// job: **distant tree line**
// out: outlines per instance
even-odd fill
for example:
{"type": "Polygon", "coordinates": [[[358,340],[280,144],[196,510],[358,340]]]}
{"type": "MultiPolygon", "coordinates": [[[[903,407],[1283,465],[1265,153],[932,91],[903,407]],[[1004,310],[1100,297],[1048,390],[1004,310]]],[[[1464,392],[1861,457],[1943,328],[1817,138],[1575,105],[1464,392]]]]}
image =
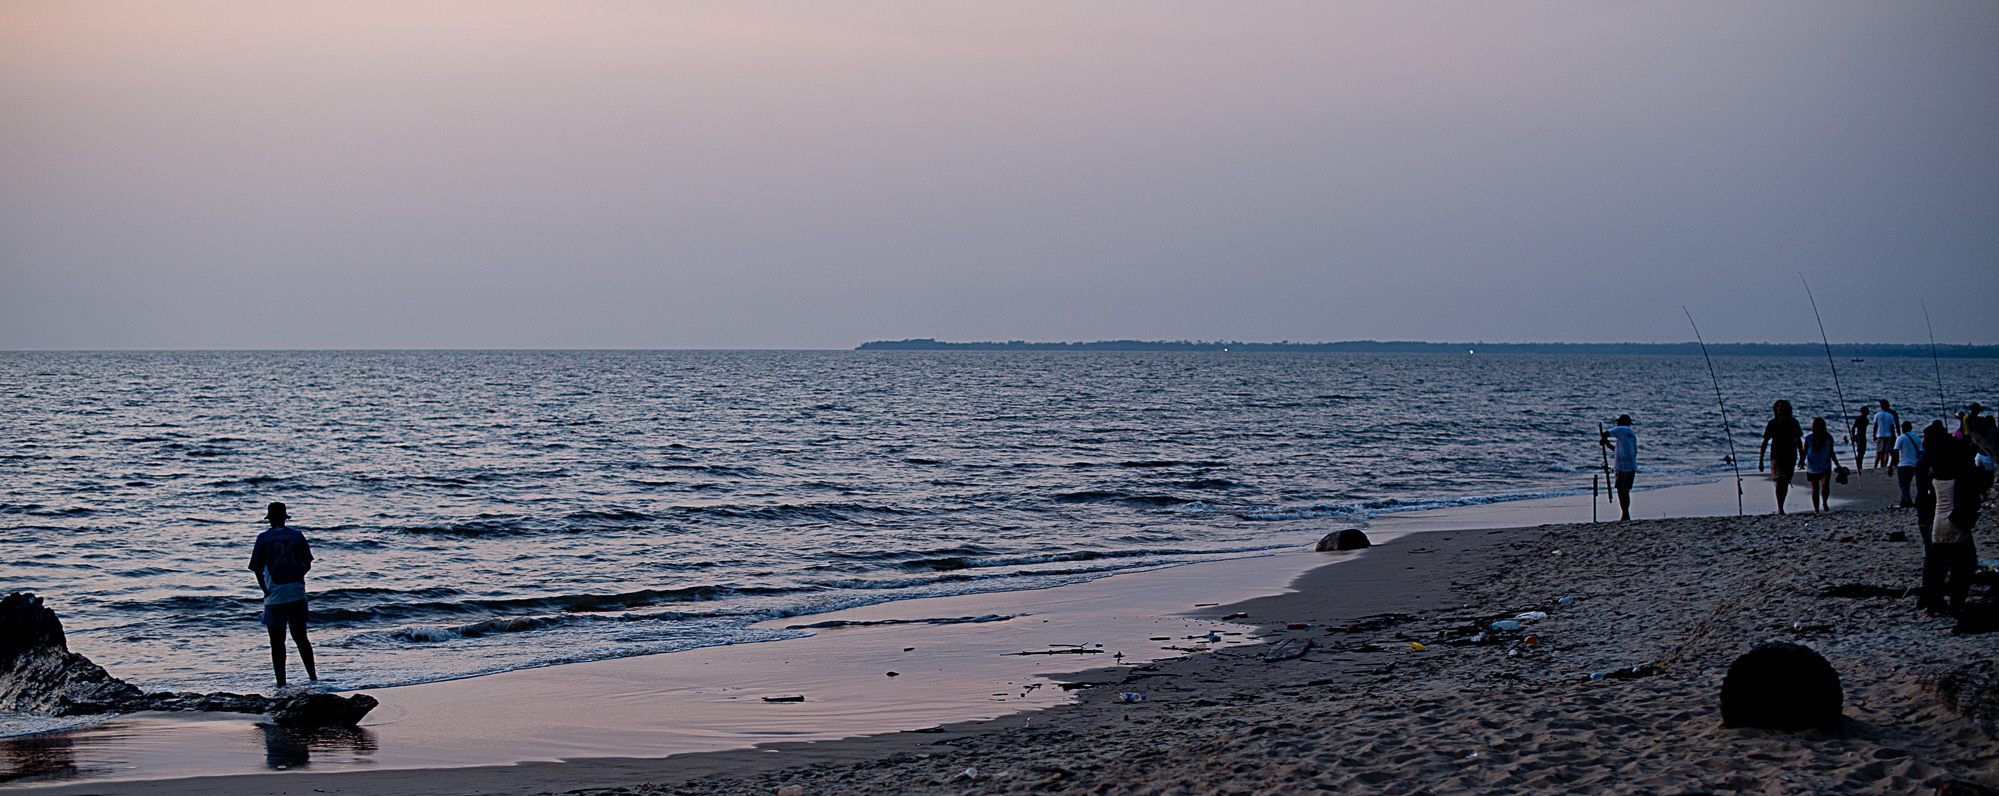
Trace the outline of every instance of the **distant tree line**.
{"type": "MultiPolygon", "coordinates": [[[[1317,343],[1276,342],[1270,343],[1117,340],[1089,342],[946,342],[924,338],[866,342],[855,349],[863,351],[907,350],[912,351],[1103,351],[1158,352],[1171,351],[1513,354],[1662,355],[1700,355],[1698,343],[1445,343],[1370,340],[1317,343]]],[[[1825,356],[1825,348],[1820,344],[1718,343],[1707,346],[1711,354],[1733,356],[1825,356]]],[[[1832,344],[1832,355],[1846,358],[1931,357],[1933,348],[1925,344],[1832,344]]],[[[1937,345],[1935,356],[1954,359],[1999,358],[1999,345],[1937,345]]]]}

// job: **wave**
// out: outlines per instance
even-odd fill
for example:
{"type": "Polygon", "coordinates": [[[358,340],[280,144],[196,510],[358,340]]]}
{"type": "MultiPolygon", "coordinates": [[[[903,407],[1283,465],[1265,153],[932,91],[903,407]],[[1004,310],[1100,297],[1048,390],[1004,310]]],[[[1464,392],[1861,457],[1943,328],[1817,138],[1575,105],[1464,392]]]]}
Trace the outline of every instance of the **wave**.
{"type": "Polygon", "coordinates": [[[999,622],[1018,618],[1022,614],[985,614],[987,615],[949,618],[871,620],[831,620],[807,624],[786,625],[786,630],[823,629],[846,627],[902,625],[909,624],[961,624],[999,622]]]}
{"type": "Polygon", "coordinates": [[[1119,491],[1095,490],[1084,490],[1053,495],[1056,501],[1066,503],[1084,503],[1109,501],[1158,506],[1178,505],[1195,502],[1191,499],[1168,495],[1146,494],[1136,494],[1119,491]]]}

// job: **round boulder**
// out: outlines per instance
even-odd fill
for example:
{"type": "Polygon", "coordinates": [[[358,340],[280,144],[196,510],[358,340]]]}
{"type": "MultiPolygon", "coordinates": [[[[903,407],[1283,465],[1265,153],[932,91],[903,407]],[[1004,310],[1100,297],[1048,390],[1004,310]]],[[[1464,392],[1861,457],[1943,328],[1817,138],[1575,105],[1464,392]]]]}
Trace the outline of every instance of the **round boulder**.
{"type": "Polygon", "coordinates": [[[1355,550],[1367,548],[1372,546],[1367,536],[1360,529],[1346,529],[1327,534],[1315,545],[1315,550],[1321,552],[1355,550]]]}
{"type": "Polygon", "coordinates": [[[1838,674],[1822,656],[1807,647],[1789,642],[1767,642],[1757,646],[1734,661],[1726,674],[1720,696],[1724,725],[1728,727],[1749,727],[1793,731],[1814,728],[1833,728],[1841,722],[1843,707],[1843,689],[1838,674]]]}

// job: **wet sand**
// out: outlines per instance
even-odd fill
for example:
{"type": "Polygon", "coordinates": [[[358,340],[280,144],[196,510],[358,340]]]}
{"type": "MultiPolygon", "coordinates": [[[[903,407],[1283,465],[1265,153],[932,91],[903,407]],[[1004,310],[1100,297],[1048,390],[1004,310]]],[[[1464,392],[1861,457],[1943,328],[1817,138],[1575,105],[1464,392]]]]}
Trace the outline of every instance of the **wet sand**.
{"type": "MultiPolygon", "coordinates": [[[[877,625],[824,630],[814,639],[685,653],[569,666],[424,686],[384,704],[397,712],[361,736],[278,740],[244,738],[246,722],[208,722],[213,742],[250,749],[258,764],[287,760],[307,770],[246,776],[87,782],[47,789],[51,792],[88,793],[534,793],[620,787],[662,792],[763,793],[794,783],[808,792],[1003,792],[1013,790],[1156,792],[1359,788],[1415,776],[1436,790],[1569,789],[1615,762],[1609,750],[1701,741],[1730,756],[1751,740],[1810,761],[1825,751],[1791,736],[1719,729],[1712,694],[1732,649],[1779,632],[1747,618],[1774,615],[1754,600],[1791,600],[1783,606],[1811,619],[1859,605],[1796,597],[1770,571],[1850,572],[1857,581],[1899,583],[1912,579],[1916,545],[1857,540],[1913,524],[1906,512],[1872,511],[1864,501],[1823,519],[1758,517],[1487,530],[1457,527],[1490,506],[1421,513],[1450,530],[1416,534],[1419,514],[1387,518],[1370,531],[1385,543],[1361,555],[1299,553],[1168,569],[1047,591],[904,602],[847,612],[852,620],[1028,613],[1006,621],[949,625],[877,625]],[[1475,616],[1545,605],[1563,592],[1580,599],[1544,620],[1546,642],[1511,656],[1493,647],[1407,646],[1475,616]],[[995,719],[911,732],[664,757],[689,738],[725,749],[785,736],[839,738],[871,720],[904,721],[928,709],[961,719],[965,698],[986,700],[995,719]],[[1264,664],[1236,643],[1148,668],[1146,662],[1206,631],[1245,632],[1244,621],[1267,636],[1309,635],[1320,648],[1294,661],[1264,664]],[[1104,665],[1103,654],[1029,657],[994,654],[999,647],[1046,647],[1052,634],[1125,652],[1124,664],[1063,679],[1097,686],[1065,693],[1035,673],[1104,665]],[[1672,657],[1667,674],[1638,681],[1571,685],[1568,677],[1672,657]],[[758,683],[808,683],[806,703],[762,704],[758,683]],[[1328,629],[1387,612],[1417,616],[1354,633],[1328,629]],[[1482,758],[1438,758],[1450,744],[1486,751],[1482,758]],[[1751,583],[1745,598],[1700,585],[1751,583]],[[322,773],[326,766],[419,768],[322,773]],[[901,657],[903,646],[958,651],[901,657]],[[557,761],[463,767],[489,759],[557,761]],[[1146,694],[1144,703],[1115,702],[1123,692],[1146,694]],[[1294,591],[1274,596],[1271,584],[1289,581],[1294,591]],[[1716,615],[1742,625],[1719,633],[1716,615]],[[1195,601],[1236,603],[1192,611],[1195,601]],[[1611,706],[1617,723],[1594,722],[1611,706]],[[713,716],[750,716],[734,726],[713,716]]],[[[1969,723],[1922,712],[1909,670],[1885,638],[1946,660],[1990,645],[1946,636],[1899,604],[1872,606],[1869,622],[1794,620],[1800,626],[1856,627],[1806,643],[1846,642],[1883,682],[1849,683],[1849,714],[1876,703],[1920,717],[1925,731],[1868,753],[1903,752],[1880,787],[1897,787],[1955,771],[1951,754],[1989,761],[1996,750],[1943,730],[1969,723]]],[[[1718,489],[1640,492],[1637,515],[1675,500],[1712,512],[1715,494],[1734,502],[1732,479],[1718,489]]],[[[1714,772],[1653,748],[1651,759],[1696,770],[1653,776],[1654,790],[1682,781],[1717,790],[1714,772]]],[[[39,766],[92,765],[89,745],[48,738],[39,766]]],[[[1541,505],[1556,520],[1579,507],[1556,498],[1541,505]]],[[[1526,502],[1503,505],[1509,517],[1535,517],[1526,502]]],[[[1897,715],[1876,728],[1892,736],[1907,720],[1897,715]]],[[[1878,501],[1882,478],[1859,479],[1878,501]]],[[[159,740],[160,757],[185,744],[159,740]]]]}

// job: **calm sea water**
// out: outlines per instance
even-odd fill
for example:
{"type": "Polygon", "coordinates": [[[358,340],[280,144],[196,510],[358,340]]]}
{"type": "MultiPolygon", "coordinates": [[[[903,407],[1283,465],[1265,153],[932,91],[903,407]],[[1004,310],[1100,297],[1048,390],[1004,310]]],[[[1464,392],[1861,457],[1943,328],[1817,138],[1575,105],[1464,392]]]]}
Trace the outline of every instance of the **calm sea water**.
{"type": "MultiPolygon", "coordinates": [[[[245,563],[266,502],[284,500],[320,557],[309,581],[320,665],[335,688],[402,684],[563,662],[776,639],[802,632],[751,628],[753,621],[929,595],[1056,586],[1135,568],[1301,544],[1381,512],[1587,491],[1598,462],[1596,425],[1626,411],[1638,418],[1643,485],[1705,481],[1726,470],[1727,448],[1706,367],[1699,358],[1164,353],[651,352],[0,353],[0,590],[35,590],[63,616],[73,648],[147,688],[262,690],[270,683],[257,589],[245,563]]],[[[1737,451],[1751,463],[1770,400],[1789,396],[1805,416],[1839,413],[1823,359],[1723,358],[1716,363],[1735,421],[1737,451]]],[[[1839,362],[1849,401],[1886,397],[1937,415],[1935,375],[1929,360],[1839,362]]],[[[1999,361],[1944,362],[1946,389],[1961,404],[1999,376],[1999,361]]]]}

